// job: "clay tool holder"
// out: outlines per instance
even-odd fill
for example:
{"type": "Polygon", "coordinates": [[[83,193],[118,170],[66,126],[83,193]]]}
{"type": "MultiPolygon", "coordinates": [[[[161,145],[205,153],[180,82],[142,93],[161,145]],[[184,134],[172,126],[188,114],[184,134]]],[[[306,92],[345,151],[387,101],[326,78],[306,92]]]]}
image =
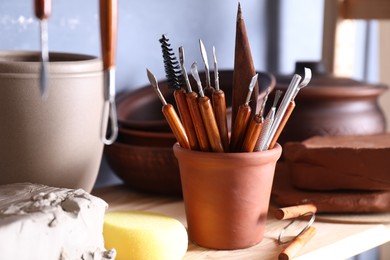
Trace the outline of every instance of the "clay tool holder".
{"type": "Polygon", "coordinates": [[[259,137],[263,126],[264,121],[264,117],[263,116],[266,103],[270,92],[270,88],[268,88],[264,97],[260,111],[252,117],[252,119],[249,124],[244,140],[241,151],[244,152],[253,152],[257,143],[259,137]]]}
{"type": "Polygon", "coordinates": [[[271,141],[268,149],[272,149],[275,145],[288,120],[290,117],[296,105],[295,102],[295,98],[300,90],[306,86],[307,86],[310,81],[312,76],[311,71],[310,69],[306,68],[304,70],[305,75],[303,80],[302,81],[299,85],[294,94],[291,101],[289,103],[285,113],[284,114],[280,123],[271,141]]]}
{"type": "Polygon", "coordinates": [[[195,130],[200,149],[202,151],[211,151],[210,144],[208,140],[207,134],[198,105],[198,94],[193,91],[189,80],[186,69],[184,64],[185,60],[184,50],[183,47],[179,47],[179,58],[183,76],[187,87],[186,99],[189,110],[195,130]]]}
{"type": "Polygon", "coordinates": [[[215,89],[212,94],[212,101],[213,105],[214,113],[219,131],[223,147],[225,152],[229,152],[229,144],[228,127],[227,123],[226,102],[225,95],[224,91],[220,89],[219,82],[218,67],[215,48],[213,45],[213,51],[214,71],[214,75],[215,89]]]}
{"type": "Polygon", "coordinates": [[[199,92],[198,104],[202,117],[203,122],[205,126],[209,142],[210,142],[211,148],[213,152],[224,152],[217,124],[215,118],[213,110],[210,99],[206,96],[204,94],[199,75],[196,62],[194,62],[191,67],[191,73],[195,80],[197,84],[199,92]]]}
{"type": "Polygon", "coordinates": [[[232,130],[230,144],[230,151],[233,152],[239,152],[241,149],[248,123],[251,113],[251,107],[249,106],[249,102],[255,85],[257,82],[258,74],[254,75],[256,76],[253,76],[249,85],[249,90],[248,90],[246,99],[244,103],[240,105],[237,114],[232,130]]]}
{"type": "Polygon", "coordinates": [[[40,80],[40,93],[42,97],[47,97],[47,92],[48,64],[49,60],[48,39],[48,22],[47,24],[48,19],[51,14],[51,0],[35,0],[34,3],[35,12],[35,16],[40,20],[40,37],[41,57],[40,80]]]}
{"type": "MultiPolygon", "coordinates": [[[[103,135],[103,144],[110,145],[115,142],[118,134],[118,126],[116,110],[115,97],[116,93],[115,86],[116,82],[115,79],[116,63],[115,65],[116,54],[117,32],[117,22],[118,4],[117,0],[100,0],[100,24],[101,42],[103,61],[105,96],[105,104],[103,114],[105,116],[108,112],[110,123],[110,136],[103,135]]],[[[102,133],[105,133],[106,126],[102,124],[102,133]]]]}
{"type": "Polygon", "coordinates": [[[166,76],[168,80],[168,86],[174,90],[174,96],[181,120],[182,122],[188,138],[191,150],[199,150],[199,145],[198,140],[195,129],[187,102],[186,97],[186,91],[181,87],[181,83],[183,80],[183,76],[181,71],[180,66],[170,46],[169,39],[163,34],[160,40],[162,51],[166,76]]]}
{"type": "Polygon", "coordinates": [[[147,75],[150,82],[157,94],[163,105],[162,107],[162,111],[173,133],[181,147],[185,148],[186,149],[190,149],[189,141],[184,128],[173,106],[173,105],[167,103],[158,86],[158,83],[154,75],[151,71],[147,69],[147,75]]]}
{"type": "Polygon", "coordinates": [[[277,90],[275,94],[274,100],[273,104],[264,121],[263,127],[255,147],[253,151],[262,151],[267,150],[267,146],[266,141],[270,134],[270,130],[273,123],[275,119],[276,107],[279,100],[282,94],[282,91],[278,90],[277,90]]]}
{"type": "Polygon", "coordinates": [[[199,39],[199,45],[202,59],[204,63],[205,67],[206,85],[206,86],[203,91],[206,97],[207,96],[211,101],[212,99],[212,94],[215,90],[211,85],[210,71],[209,66],[206,49],[201,39],[199,39]]]}
{"type": "MultiPolygon", "coordinates": [[[[241,7],[240,3],[238,3],[238,7],[236,25],[235,51],[234,64],[233,80],[232,89],[232,126],[233,126],[238,112],[239,106],[245,102],[246,98],[246,89],[250,82],[252,77],[256,74],[256,72],[253,61],[249,42],[245,24],[242,14],[241,7]]],[[[251,100],[254,100],[250,104],[252,116],[258,110],[256,110],[259,92],[259,87],[257,82],[252,92],[251,100]]]]}

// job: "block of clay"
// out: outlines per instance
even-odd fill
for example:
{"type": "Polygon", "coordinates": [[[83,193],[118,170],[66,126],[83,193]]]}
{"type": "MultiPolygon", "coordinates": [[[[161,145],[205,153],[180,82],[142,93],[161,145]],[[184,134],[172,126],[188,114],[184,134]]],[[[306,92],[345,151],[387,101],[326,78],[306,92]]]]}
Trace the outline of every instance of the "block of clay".
{"type": "Polygon", "coordinates": [[[115,258],[115,250],[106,251],[104,248],[103,229],[104,216],[107,205],[102,199],[92,196],[84,191],[50,187],[42,185],[27,183],[18,183],[0,186],[0,252],[2,260],[13,260],[17,259],[32,260],[82,260],[106,260],[115,258]]]}
{"type": "Polygon", "coordinates": [[[354,190],[390,190],[390,134],[380,134],[382,135],[359,136],[332,136],[314,137],[301,142],[295,142],[287,143],[284,148],[285,159],[289,164],[293,185],[298,188],[316,190],[335,190],[339,189],[354,190]]]}

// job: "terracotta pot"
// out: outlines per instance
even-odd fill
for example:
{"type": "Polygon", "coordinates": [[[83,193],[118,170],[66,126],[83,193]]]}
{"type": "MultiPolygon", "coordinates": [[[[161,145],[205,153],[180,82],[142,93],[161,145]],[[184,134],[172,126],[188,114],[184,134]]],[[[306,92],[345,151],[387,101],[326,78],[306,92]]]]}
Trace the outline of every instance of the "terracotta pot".
{"type": "MultiPolygon", "coordinates": [[[[117,102],[118,122],[122,127],[137,130],[161,132],[169,132],[171,131],[168,124],[161,111],[161,102],[155,92],[151,85],[147,85],[136,90],[128,92],[124,92],[118,95],[117,102]]],[[[233,75],[233,71],[219,71],[220,88],[225,92],[228,117],[231,118],[232,89],[233,75]]],[[[262,101],[262,97],[268,87],[275,88],[275,78],[271,73],[259,72],[259,89],[260,93],[258,102],[260,107],[262,101]]],[[[168,88],[168,84],[166,80],[159,82],[159,86],[168,103],[175,105],[175,102],[173,96],[173,90],[168,88]]],[[[196,91],[196,84],[192,76],[189,76],[193,90],[196,91]]],[[[201,80],[205,81],[205,73],[200,73],[201,80]]],[[[230,119],[228,121],[230,124],[230,119]]]]}
{"type": "Polygon", "coordinates": [[[230,250],[250,247],[260,242],[263,237],[268,210],[271,190],[276,163],[281,154],[282,148],[278,143],[274,149],[261,152],[245,153],[213,153],[193,151],[181,148],[177,143],[173,146],[175,157],[178,158],[189,235],[190,239],[198,245],[209,248],[230,250]]]}
{"type": "MultiPolygon", "coordinates": [[[[371,135],[385,132],[386,126],[386,122],[383,112],[378,104],[378,97],[387,90],[387,86],[381,85],[373,85],[347,78],[334,77],[327,72],[323,64],[318,62],[297,62],[295,72],[302,75],[303,67],[308,67],[312,69],[313,76],[309,85],[300,91],[296,99],[296,106],[280,137],[278,142],[282,144],[289,141],[301,141],[313,136],[322,136],[329,135],[333,136],[344,135],[371,135]]],[[[276,89],[286,90],[292,75],[284,76],[276,76],[277,82],[276,89]]]]}
{"type": "Polygon", "coordinates": [[[48,95],[46,99],[41,98],[39,88],[40,53],[28,52],[6,51],[0,53],[0,122],[0,184],[19,182],[27,182],[40,183],[52,186],[72,188],[82,188],[87,191],[91,190],[95,182],[99,169],[103,148],[102,137],[102,119],[106,126],[108,118],[102,116],[104,100],[102,65],[100,59],[92,56],[72,54],[50,53],[48,88],[48,95]]]}

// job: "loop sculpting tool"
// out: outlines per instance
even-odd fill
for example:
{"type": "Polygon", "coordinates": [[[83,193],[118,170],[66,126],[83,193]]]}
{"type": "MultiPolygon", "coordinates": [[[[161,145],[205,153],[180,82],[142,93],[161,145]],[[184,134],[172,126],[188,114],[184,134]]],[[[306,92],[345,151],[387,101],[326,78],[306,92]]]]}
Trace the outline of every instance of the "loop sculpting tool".
{"type": "Polygon", "coordinates": [[[48,41],[48,22],[47,24],[48,19],[51,14],[51,0],[35,0],[34,3],[35,11],[35,15],[40,21],[40,37],[41,57],[40,80],[40,93],[42,97],[47,97],[47,91],[48,85],[47,87],[48,69],[49,56],[48,41]]]}
{"type": "Polygon", "coordinates": [[[199,94],[198,103],[199,107],[206,130],[211,147],[213,152],[224,152],[217,124],[215,118],[212,106],[209,97],[205,96],[203,91],[200,78],[198,73],[197,66],[196,62],[194,62],[191,67],[191,72],[197,84],[199,90],[199,94]]]}
{"type": "Polygon", "coordinates": [[[158,83],[154,75],[151,71],[147,69],[147,75],[150,82],[157,94],[163,105],[162,107],[162,111],[173,133],[181,147],[182,147],[186,149],[190,149],[189,141],[184,128],[173,106],[172,105],[167,103],[158,86],[158,83]]]}

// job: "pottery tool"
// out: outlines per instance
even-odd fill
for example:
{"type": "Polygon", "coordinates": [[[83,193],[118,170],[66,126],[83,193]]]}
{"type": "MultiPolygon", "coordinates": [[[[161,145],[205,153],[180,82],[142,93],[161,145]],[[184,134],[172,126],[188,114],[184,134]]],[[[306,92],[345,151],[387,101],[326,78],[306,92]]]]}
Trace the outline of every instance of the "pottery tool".
{"type": "Polygon", "coordinates": [[[247,131],[244,138],[243,145],[241,151],[244,152],[253,152],[261,132],[263,126],[264,118],[263,116],[266,103],[270,92],[270,88],[267,88],[266,95],[265,93],[260,111],[252,117],[252,119],[249,124],[247,131]]]}
{"type": "MultiPolygon", "coordinates": [[[[238,112],[239,106],[245,102],[246,98],[246,90],[252,78],[256,73],[253,61],[249,42],[245,24],[242,14],[241,8],[241,4],[238,2],[238,7],[236,25],[235,51],[232,90],[232,126],[233,126],[238,112]]],[[[251,100],[254,101],[250,103],[251,111],[252,115],[256,112],[257,100],[258,102],[259,88],[258,83],[256,83],[252,92],[251,100]]]]}
{"type": "Polygon", "coordinates": [[[147,75],[150,82],[157,94],[163,105],[162,107],[162,111],[173,133],[180,145],[182,147],[186,149],[190,149],[189,141],[187,135],[183,126],[173,106],[173,105],[167,103],[158,86],[158,83],[154,75],[151,71],[147,69],[147,75]]]}
{"type": "Polygon", "coordinates": [[[225,152],[229,152],[229,143],[228,128],[227,121],[226,104],[225,95],[224,91],[220,89],[219,84],[218,65],[217,63],[215,47],[213,45],[213,50],[214,72],[215,90],[212,94],[212,97],[214,113],[219,131],[221,138],[222,144],[225,152]]]}
{"type": "Polygon", "coordinates": [[[307,242],[311,240],[311,238],[315,235],[316,231],[315,227],[311,226],[309,228],[305,230],[302,234],[299,235],[279,254],[278,259],[281,260],[289,260],[294,258],[295,256],[307,242]]]}
{"type": "Polygon", "coordinates": [[[189,110],[195,130],[200,149],[202,151],[211,151],[210,145],[208,139],[207,134],[198,105],[198,94],[192,90],[192,89],[186,70],[184,63],[185,58],[184,51],[183,47],[179,47],[179,58],[183,76],[187,87],[186,99],[189,110]]]}
{"type": "Polygon", "coordinates": [[[311,213],[315,214],[317,211],[317,207],[313,204],[309,203],[311,204],[304,204],[293,206],[285,207],[276,209],[274,213],[275,218],[279,220],[282,220],[296,218],[305,214],[311,213]]]}
{"type": "Polygon", "coordinates": [[[201,55],[205,66],[206,85],[206,86],[203,91],[206,96],[209,97],[210,100],[212,100],[212,94],[215,90],[211,85],[210,73],[209,66],[206,49],[201,39],[199,39],[199,43],[201,55]]]}
{"type": "Polygon", "coordinates": [[[305,75],[304,78],[299,85],[287,107],[286,111],[283,116],[277,129],[271,141],[268,149],[272,149],[275,145],[288,120],[294,109],[296,105],[295,102],[295,98],[300,90],[306,86],[307,86],[311,79],[312,75],[311,70],[307,68],[306,67],[304,71],[305,75]]]}
{"type": "Polygon", "coordinates": [[[183,124],[185,130],[187,134],[191,150],[199,150],[199,146],[197,137],[195,129],[187,102],[186,97],[186,92],[181,86],[183,79],[182,70],[181,72],[180,66],[173,51],[170,47],[169,39],[164,35],[161,36],[163,37],[159,40],[161,44],[163,58],[165,71],[168,82],[168,86],[174,90],[174,96],[181,120],[183,124]]]}
{"type": "Polygon", "coordinates": [[[246,99],[244,103],[240,105],[237,114],[232,130],[230,144],[230,151],[233,152],[239,152],[241,148],[245,133],[251,113],[251,107],[249,106],[249,102],[259,74],[255,74],[257,75],[253,76],[249,85],[249,90],[248,90],[246,99]]]}
{"type": "Polygon", "coordinates": [[[40,93],[42,97],[47,97],[47,89],[48,67],[49,58],[48,41],[48,25],[47,21],[51,13],[51,0],[35,0],[34,4],[35,10],[35,15],[40,21],[40,37],[41,57],[40,80],[40,93]]]}
{"type": "Polygon", "coordinates": [[[199,75],[196,62],[194,62],[191,67],[191,73],[194,78],[196,82],[198,87],[199,93],[198,103],[200,112],[202,116],[203,123],[204,123],[210,145],[213,152],[224,152],[223,146],[221,140],[217,124],[215,118],[212,106],[209,98],[206,96],[204,94],[199,75]]]}
{"type": "MultiPolygon", "coordinates": [[[[108,137],[104,134],[102,138],[104,144],[109,145],[115,142],[118,134],[118,126],[115,99],[115,70],[116,47],[117,37],[117,22],[118,4],[117,0],[100,0],[100,22],[101,44],[103,61],[105,96],[105,103],[103,115],[109,114],[110,126],[110,136],[108,137]]],[[[102,129],[102,133],[106,133],[106,127],[103,123],[102,129]]]]}
{"type": "Polygon", "coordinates": [[[261,132],[255,147],[253,151],[263,151],[268,149],[268,147],[266,141],[270,134],[270,130],[275,119],[276,107],[279,100],[282,94],[282,90],[277,90],[275,93],[274,101],[272,106],[265,119],[264,122],[261,132]]]}

